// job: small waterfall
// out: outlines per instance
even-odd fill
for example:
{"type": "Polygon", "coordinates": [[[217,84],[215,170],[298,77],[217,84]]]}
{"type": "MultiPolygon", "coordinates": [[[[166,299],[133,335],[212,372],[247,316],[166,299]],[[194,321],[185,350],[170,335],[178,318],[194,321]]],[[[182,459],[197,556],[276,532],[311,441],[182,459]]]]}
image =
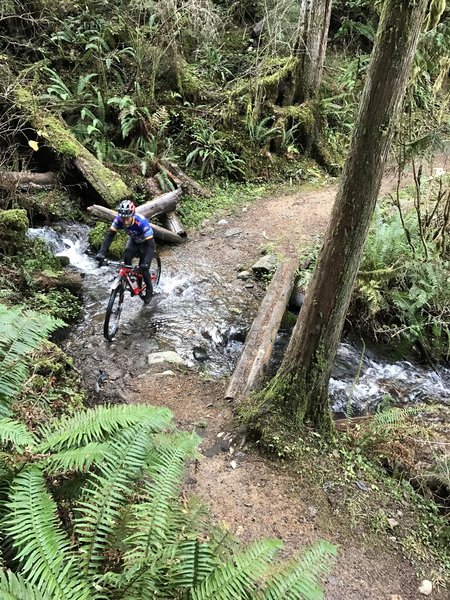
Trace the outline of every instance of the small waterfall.
{"type": "Polygon", "coordinates": [[[57,224],[52,228],[45,226],[40,228],[28,229],[28,236],[31,238],[40,238],[44,240],[52,252],[57,256],[67,256],[71,265],[84,273],[92,273],[97,267],[96,261],[85,253],[89,246],[88,238],[89,228],[87,225],[75,224],[57,224]]]}

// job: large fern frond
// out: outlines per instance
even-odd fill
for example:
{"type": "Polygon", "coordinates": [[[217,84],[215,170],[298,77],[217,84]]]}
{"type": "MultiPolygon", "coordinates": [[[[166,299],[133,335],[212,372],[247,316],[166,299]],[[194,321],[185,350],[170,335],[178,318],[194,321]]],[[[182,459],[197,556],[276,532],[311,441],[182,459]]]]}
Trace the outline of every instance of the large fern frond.
{"type": "Polygon", "coordinates": [[[260,597],[264,600],[322,600],[324,596],[321,580],[328,570],[331,557],[336,556],[336,547],[325,541],[321,541],[295,559],[282,566],[275,575],[271,576],[266,584],[260,597]]]}
{"type": "Polygon", "coordinates": [[[139,423],[145,422],[150,431],[159,432],[168,426],[172,418],[172,414],[169,409],[144,405],[131,406],[127,405],[119,405],[111,407],[98,407],[80,412],[70,417],[65,416],[54,421],[50,425],[41,428],[40,433],[43,440],[36,449],[40,452],[55,451],[77,447],[93,441],[102,442],[106,440],[116,432],[139,423]]]}
{"type": "Polygon", "coordinates": [[[3,600],[53,600],[50,596],[42,594],[36,587],[25,580],[22,576],[9,571],[3,572],[5,571],[0,570],[0,598],[3,600]]]}
{"type": "Polygon", "coordinates": [[[132,528],[135,532],[125,540],[125,545],[129,548],[125,558],[131,560],[146,560],[150,554],[179,535],[179,531],[171,527],[172,519],[178,499],[180,485],[186,459],[193,456],[200,440],[197,435],[187,434],[176,434],[172,436],[155,436],[154,440],[155,444],[152,448],[148,458],[149,463],[146,470],[151,479],[144,483],[144,492],[148,499],[132,507],[132,528]]]}
{"type": "Polygon", "coordinates": [[[101,463],[106,456],[110,447],[108,443],[103,443],[91,442],[80,448],[71,448],[67,450],[63,450],[42,460],[40,464],[48,474],[58,474],[71,471],[87,471],[92,465],[101,463]]]}
{"type": "Polygon", "coordinates": [[[0,414],[7,414],[9,399],[19,391],[27,374],[27,367],[23,357],[39,345],[56,328],[63,325],[63,322],[52,317],[22,308],[10,308],[0,303],[0,414]]]}
{"type": "Polygon", "coordinates": [[[237,598],[244,600],[253,600],[256,596],[257,582],[264,574],[278,549],[283,547],[283,541],[268,539],[255,541],[244,550],[222,565],[218,567],[204,580],[192,590],[192,600],[233,600],[237,598]]]}
{"type": "Polygon", "coordinates": [[[21,454],[24,447],[33,447],[37,441],[34,436],[23,423],[6,417],[0,419],[0,444],[3,445],[10,443],[14,445],[17,452],[21,454]]]}
{"type": "Polygon", "coordinates": [[[111,445],[111,449],[104,461],[100,465],[97,473],[93,473],[79,503],[75,525],[75,530],[79,538],[81,552],[85,561],[85,569],[93,576],[98,575],[98,568],[104,561],[104,554],[110,542],[119,518],[119,512],[122,506],[126,503],[136,481],[142,473],[150,447],[153,443],[151,433],[154,428],[154,421],[150,420],[134,426],[117,435],[111,445]]]}
{"type": "Polygon", "coordinates": [[[40,591],[55,600],[83,600],[90,597],[87,583],[82,579],[76,566],[75,555],[71,552],[68,538],[59,527],[57,507],[45,487],[43,475],[37,467],[30,467],[18,475],[13,483],[9,501],[6,506],[8,513],[3,522],[5,531],[13,539],[13,546],[17,551],[17,558],[21,565],[21,571],[31,584],[35,584],[40,591]]]}

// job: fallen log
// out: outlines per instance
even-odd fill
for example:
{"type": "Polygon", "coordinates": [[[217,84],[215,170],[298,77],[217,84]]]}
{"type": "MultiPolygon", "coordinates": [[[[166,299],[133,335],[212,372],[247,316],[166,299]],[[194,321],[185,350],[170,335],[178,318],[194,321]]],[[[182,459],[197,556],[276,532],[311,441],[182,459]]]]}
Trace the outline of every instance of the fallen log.
{"type": "Polygon", "coordinates": [[[39,143],[43,143],[65,158],[72,159],[74,164],[108,206],[115,207],[121,199],[130,195],[131,191],[118,174],[106,167],[75,138],[64,121],[38,105],[32,91],[17,83],[13,90],[15,109],[23,114],[34,129],[39,143]]]}
{"type": "Polygon", "coordinates": [[[162,216],[163,221],[166,228],[176,234],[182,237],[186,237],[187,234],[182,224],[180,219],[177,214],[173,211],[169,211],[162,216]]]}
{"type": "Polygon", "coordinates": [[[211,192],[203,187],[190,177],[184,173],[180,167],[175,163],[166,159],[161,159],[155,164],[162,170],[166,170],[176,185],[183,187],[190,193],[194,194],[198,194],[205,197],[211,197],[211,192]]]}
{"type": "Polygon", "coordinates": [[[163,194],[146,203],[136,207],[136,211],[143,216],[147,218],[169,212],[174,211],[180,199],[182,192],[181,188],[173,191],[163,194]]]}
{"type": "Polygon", "coordinates": [[[269,285],[265,296],[258,312],[247,335],[242,353],[225,394],[225,398],[237,400],[260,388],[266,373],[266,368],[271,356],[275,339],[293,287],[299,259],[290,258],[279,265],[269,285]]]}
{"type": "Polygon", "coordinates": [[[13,172],[4,171],[0,173],[0,188],[4,189],[13,190],[18,188],[37,187],[45,187],[54,185],[57,179],[57,174],[54,172],[33,172],[29,171],[13,172]]]}
{"type": "MultiPolygon", "coordinates": [[[[136,211],[147,219],[149,218],[166,212],[175,210],[177,204],[182,192],[180,189],[162,195],[149,202],[136,207],[136,211]]],[[[99,205],[92,205],[86,209],[94,216],[108,221],[111,218],[111,214],[116,214],[112,210],[99,205]]]]}
{"type": "MultiPolygon", "coordinates": [[[[182,243],[183,239],[178,235],[169,230],[151,223],[154,233],[155,240],[177,244],[182,243]]],[[[100,219],[111,223],[117,215],[116,211],[108,208],[97,205],[93,205],[87,209],[90,214],[100,219]]]]}

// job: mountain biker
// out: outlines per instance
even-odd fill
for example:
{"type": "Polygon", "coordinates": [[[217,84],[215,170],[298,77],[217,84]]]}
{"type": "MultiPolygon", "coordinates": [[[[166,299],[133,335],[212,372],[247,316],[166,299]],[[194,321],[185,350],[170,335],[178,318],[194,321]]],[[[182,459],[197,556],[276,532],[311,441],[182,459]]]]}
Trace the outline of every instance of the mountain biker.
{"type": "Polygon", "coordinates": [[[104,239],[99,251],[95,257],[101,267],[107,251],[113,240],[118,230],[124,230],[129,236],[125,249],[123,260],[125,264],[130,265],[134,256],[139,255],[139,264],[142,275],[147,287],[144,299],[145,304],[149,303],[153,294],[153,288],[149,268],[155,252],[155,242],[153,236],[153,230],[148,220],[142,216],[136,213],[136,209],[134,203],[128,198],[121,201],[117,209],[117,215],[104,239]]]}

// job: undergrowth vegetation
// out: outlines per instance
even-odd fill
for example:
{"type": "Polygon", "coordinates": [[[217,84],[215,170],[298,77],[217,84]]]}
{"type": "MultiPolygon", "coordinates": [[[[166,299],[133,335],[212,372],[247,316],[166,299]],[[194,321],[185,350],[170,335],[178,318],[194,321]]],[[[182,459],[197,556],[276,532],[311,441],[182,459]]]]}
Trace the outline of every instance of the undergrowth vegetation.
{"type": "Polygon", "coordinates": [[[170,410],[145,405],[105,407],[83,410],[75,403],[67,403],[68,388],[76,390],[77,382],[59,389],[47,383],[54,378],[63,379],[51,361],[51,346],[44,347],[30,364],[27,357],[59,323],[51,318],[20,309],[8,311],[0,304],[0,429],[2,494],[0,500],[2,523],[0,595],[30,600],[147,599],[156,597],[225,600],[232,597],[270,599],[323,598],[321,581],[337,549],[327,542],[319,542],[301,555],[284,562],[273,562],[283,544],[279,539],[256,540],[244,549],[225,531],[212,527],[204,507],[193,498],[187,499],[180,491],[185,461],[200,458],[197,449],[199,436],[175,431],[170,410]],[[45,384],[38,397],[39,380],[45,384]],[[31,406],[27,402],[30,392],[34,401],[31,406]]]}

